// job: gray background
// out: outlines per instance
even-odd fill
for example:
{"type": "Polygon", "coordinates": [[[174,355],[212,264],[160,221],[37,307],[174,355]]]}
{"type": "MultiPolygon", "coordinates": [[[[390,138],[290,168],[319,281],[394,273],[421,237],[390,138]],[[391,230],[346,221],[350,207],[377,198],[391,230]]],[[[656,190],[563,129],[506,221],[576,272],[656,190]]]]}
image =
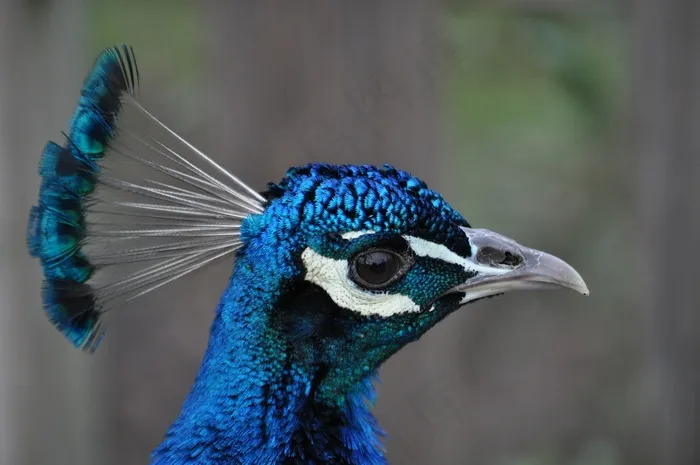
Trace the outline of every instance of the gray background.
{"type": "Polygon", "coordinates": [[[254,187],[281,178],[287,166],[312,161],[395,164],[428,181],[477,227],[487,227],[565,258],[581,271],[593,294],[585,299],[566,292],[513,294],[468,306],[383,365],[376,413],[388,433],[389,458],[397,464],[544,465],[692,465],[700,463],[698,443],[700,327],[695,294],[699,260],[698,153],[700,6],[693,0],[428,1],[210,1],[1,0],[0,13],[0,464],[143,464],[176,414],[200,362],[214,308],[230,272],[230,263],[221,263],[109,314],[109,334],[93,357],[74,350],[45,320],[39,299],[40,269],[25,253],[25,219],[38,191],[37,165],[44,143],[66,129],[85,73],[100,48],[127,41],[135,47],[142,71],[142,101],[161,118],[254,187]]]}

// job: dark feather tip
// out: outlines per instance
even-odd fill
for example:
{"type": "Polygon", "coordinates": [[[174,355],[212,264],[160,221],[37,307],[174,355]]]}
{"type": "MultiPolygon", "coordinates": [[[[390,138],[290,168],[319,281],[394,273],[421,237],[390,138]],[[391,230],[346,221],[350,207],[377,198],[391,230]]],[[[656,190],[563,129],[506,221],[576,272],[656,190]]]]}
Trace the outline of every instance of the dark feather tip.
{"type": "Polygon", "coordinates": [[[102,157],[116,133],[116,123],[125,93],[133,94],[139,78],[133,50],[127,46],[108,48],[100,54],[83,84],[78,105],[73,117],[65,147],[50,141],[44,148],[39,172],[43,179],[39,194],[39,205],[31,209],[27,233],[27,247],[31,255],[40,258],[45,278],[43,293],[44,307],[49,320],[77,347],[91,352],[96,348],[104,332],[100,320],[100,315],[92,288],[87,283],[95,269],[80,248],[85,235],[85,211],[87,198],[94,191],[100,167],[95,162],[102,157]]]}
{"type": "Polygon", "coordinates": [[[80,101],[71,123],[70,138],[80,152],[93,159],[103,156],[109,142],[116,134],[116,122],[122,103],[121,99],[124,93],[133,94],[138,81],[138,71],[132,49],[126,46],[109,48],[103,51],[98,57],[91,72],[87,77],[82,88],[80,101]]]}
{"type": "Polygon", "coordinates": [[[39,172],[44,179],[52,182],[52,187],[61,190],[66,190],[77,196],[86,196],[94,190],[97,167],[81,156],[76,156],[71,149],[71,146],[63,147],[51,141],[47,143],[43,152],[39,172]]]}
{"type": "Polygon", "coordinates": [[[78,348],[88,351],[94,351],[104,332],[100,319],[101,314],[97,307],[92,289],[89,285],[66,279],[50,279],[45,281],[43,294],[44,306],[47,316],[57,329],[78,348]]]}

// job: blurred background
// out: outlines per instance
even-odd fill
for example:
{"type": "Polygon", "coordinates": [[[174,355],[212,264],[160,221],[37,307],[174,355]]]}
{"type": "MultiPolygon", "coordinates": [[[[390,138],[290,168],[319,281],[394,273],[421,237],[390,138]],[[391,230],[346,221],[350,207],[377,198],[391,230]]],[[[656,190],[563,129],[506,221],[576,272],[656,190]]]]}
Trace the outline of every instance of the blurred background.
{"type": "Polygon", "coordinates": [[[45,319],[40,302],[40,268],[25,252],[26,217],[38,191],[37,165],[44,144],[67,128],[83,78],[96,54],[106,45],[132,43],[141,66],[141,101],[163,120],[254,187],[280,179],[288,166],[309,162],[390,163],[413,172],[441,192],[475,227],[487,227],[564,258],[581,272],[593,293],[587,299],[568,293],[518,293],[480,302],[458,313],[389,360],[382,369],[376,413],[388,433],[389,459],[395,464],[540,465],[697,465],[700,461],[700,313],[695,302],[699,260],[700,138],[696,129],[700,116],[700,7],[696,0],[538,0],[467,1],[395,0],[371,2],[172,0],[1,0],[0,5],[0,443],[0,465],[144,464],[177,413],[199,367],[214,309],[230,273],[230,263],[219,264],[110,314],[108,337],[93,357],[76,351],[45,319]]]}

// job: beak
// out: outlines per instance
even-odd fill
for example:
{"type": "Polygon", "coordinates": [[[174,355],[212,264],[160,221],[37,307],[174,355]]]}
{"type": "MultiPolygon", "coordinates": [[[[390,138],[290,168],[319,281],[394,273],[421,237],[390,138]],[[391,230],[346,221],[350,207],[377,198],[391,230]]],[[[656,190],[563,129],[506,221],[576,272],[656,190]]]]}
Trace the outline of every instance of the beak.
{"type": "Polygon", "coordinates": [[[474,229],[461,227],[469,239],[472,250],[469,260],[477,275],[454,289],[450,292],[461,292],[465,294],[461,304],[480,298],[517,290],[560,289],[564,287],[588,296],[589,291],[583,279],[575,269],[559,258],[541,251],[525,247],[506,237],[485,229],[474,229]]]}

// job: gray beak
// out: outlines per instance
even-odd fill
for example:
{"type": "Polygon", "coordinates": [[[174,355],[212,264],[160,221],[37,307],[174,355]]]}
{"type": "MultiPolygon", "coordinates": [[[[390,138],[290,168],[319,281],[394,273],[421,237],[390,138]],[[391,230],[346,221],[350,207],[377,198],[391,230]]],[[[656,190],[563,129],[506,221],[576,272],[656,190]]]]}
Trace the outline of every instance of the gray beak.
{"type": "Polygon", "coordinates": [[[560,258],[541,251],[525,247],[506,237],[485,229],[461,228],[468,237],[472,248],[472,254],[469,260],[477,275],[451,291],[465,293],[462,304],[479,298],[516,290],[560,289],[564,287],[588,296],[589,291],[583,279],[575,269],[560,258]]]}

